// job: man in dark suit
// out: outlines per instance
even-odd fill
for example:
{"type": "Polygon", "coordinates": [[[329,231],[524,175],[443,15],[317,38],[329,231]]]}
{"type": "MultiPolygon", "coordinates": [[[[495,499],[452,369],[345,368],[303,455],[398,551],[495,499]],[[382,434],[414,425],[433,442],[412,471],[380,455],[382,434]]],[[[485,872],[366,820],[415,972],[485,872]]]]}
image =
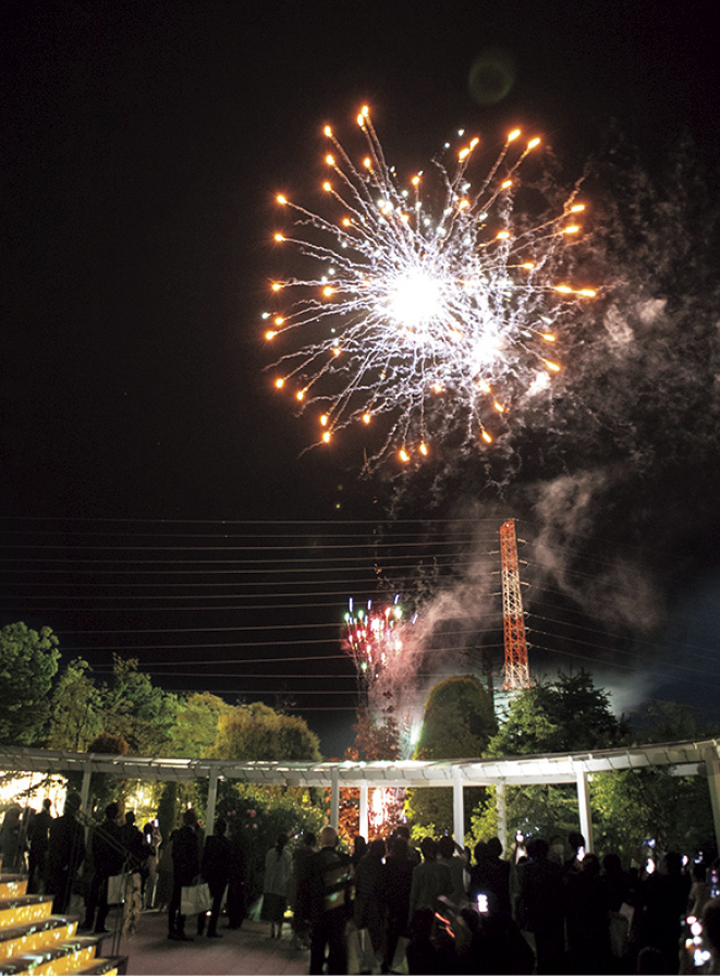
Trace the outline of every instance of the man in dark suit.
{"type": "MultiPolygon", "coordinates": [[[[218,938],[223,937],[216,931],[223,898],[230,876],[231,852],[230,843],[226,835],[227,825],[225,820],[219,818],[215,825],[215,833],[206,839],[203,851],[201,865],[201,876],[208,885],[212,899],[212,905],[210,910],[207,937],[212,938],[218,938]]],[[[198,935],[203,934],[208,914],[203,912],[198,917],[198,935]]]]}
{"type": "Polygon", "coordinates": [[[311,927],[310,974],[321,974],[324,970],[326,949],[328,954],[327,965],[327,974],[343,974],[347,972],[347,957],[345,941],[345,926],[351,914],[350,896],[352,871],[350,858],[336,850],[338,836],[333,827],[325,826],[318,837],[321,849],[308,859],[306,877],[298,881],[298,889],[306,886],[307,898],[304,909],[309,918],[311,927]]]}
{"type": "Polygon", "coordinates": [[[29,836],[29,845],[28,880],[27,893],[37,893],[40,889],[40,885],[45,880],[49,842],[49,831],[53,818],[50,812],[52,801],[47,797],[43,802],[43,809],[33,818],[29,836]]]}
{"type": "Polygon", "coordinates": [[[80,796],[73,792],[67,795],[63,815],[52,820],[49,830],[49,839],[46,886],[46,892],[54,894],[52,914],[63,914],[68,911],[73,882],[86,856],[84,830],[76,816],[81,804],[80,796]]]}
{"type": "Polygon", "coordinates": [[[169,939],[181,941],[193,941],[191,936],[187,936],[184,931],[185,917],[181,912],[182,887],[194,884],[200,871],[199,843],[197,817],[194,809],[190,808],[183,813],[183,825],[174,837],[172,850],[173,868],[173,889],[168,911],[169,917],[169,939]]]}
{"type": "Polygon", "coordinates": [[[93,865],[93,873],[88,895],[84,928],[91,929],[97,934],[102,934],[108,931],[105,924],[109,909],[108,900],[108,882],[110,877],[121,873],[125,857],[121,829],[118,823],[119,807],[118,802],[112,802],[105,808],[105,821],[93,831],[91,850],[93,865]]]}

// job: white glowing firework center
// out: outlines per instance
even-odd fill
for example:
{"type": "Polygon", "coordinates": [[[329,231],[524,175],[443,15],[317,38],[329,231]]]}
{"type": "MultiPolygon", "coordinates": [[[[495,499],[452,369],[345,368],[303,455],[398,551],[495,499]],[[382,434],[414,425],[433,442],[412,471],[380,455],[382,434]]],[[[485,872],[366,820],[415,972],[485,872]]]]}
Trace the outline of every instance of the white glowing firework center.
{"type": "Polygon", "coordinates": [[[321,441],[329,442],[337,432],[354,423],[370,424],[383,416],[382,436],[373,458],[377,461],[394,452],[403,460],[429,453],[432,443],[459,432],[464,449],[493,442],[493,430],[503,430],[502,417],[547,388],[547,376],[561,368],[547,353],[559,327],[574,314],[579,303],[596,295],[592,288],[571,286],[564,279],[564,245],[581,233],[575,217],[585,209],[573,192],[557,213],[536,219],[515,210],[519,166],[541,140],[532,139],[518,151],[520,130],[513,130],[488,172],[475,185],[468,179],[468,163],[480,151],[474,138],[458,152],[453,174],[437,159],[430,179],[416,173],[409,189],[400,189],[394,169],[387,164],[366,107],[357,118],[368,153],[357,168],[329,128],[324,131],[335,150],[324,158],[334,178],[323,183],[333,216],[323,217],[279,195],[278,202],[293,214],[293,230],[276,233],[275,241],[294,245],[318,270],[317,276],[276,280],[272,291],[289,306],[274,314],[264,337],[282,346],[275,368],[277,389],[291,390],[301,410],[316,409],[321,441]]]}

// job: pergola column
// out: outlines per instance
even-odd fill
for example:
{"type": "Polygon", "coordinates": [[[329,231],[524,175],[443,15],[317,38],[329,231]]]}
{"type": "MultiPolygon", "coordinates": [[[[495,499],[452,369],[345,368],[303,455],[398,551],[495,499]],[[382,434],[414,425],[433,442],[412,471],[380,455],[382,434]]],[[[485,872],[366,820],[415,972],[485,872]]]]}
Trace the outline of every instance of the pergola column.
{"type": "Polygon", "coordinates": [[[586,842],[586,851],[593,851],[593,839],[592,822],[587,781],[588,773],[583,767],[576,767],[576,776],[577,790],[580,824],[580,829],[586,842]]]}
{"type": "Polygon", "coordinates": [[[81,800],[80,810],[87,816],[91,815],[88,808],[89,804],[90,789],[92,772],[90,768],[86,767],[83,772],[80,796],[81,800]]]}
{"type": "Polygon", "coordinates": [[[462,767],[456,766],[453,770],[453,833],[455,841],[461,846],[464,846],[464,815],[463,792],[463,772],[462,767]]]}
{"type": "Polygon", "coordinates": [[[215,814],[217,800],[218,784],[218,774],[216,768],[210,771],[208,782],[208,797],[206,813],[206,819],[205,836],[208,837],[214,834],[215,814]]]}
{"type": "Polygon", "coordinates": [[[330,824],[337,832],[339,824],[339,811],[340,807],[339,800],[339,768],[333,767],[331,771],[331,782],[330,786],[331,792],[330,815],[330,824]]]}
{"type": "Polygon", "coordinates": [[[507,814],[506,791],[505,783],[499,782],[496,785],[496,804],[498,823],[498,837],[502,845],[504,852],[507,848],[507,814]]]}
{"type": "Polygon", "coordinates": [[[705,764],[713,818],[716,843],[720,850],[720,764],[717,754],[715,750],[707,750],[705,757],[705,764]]]}
{"type": "Polygon", "coordinates": [[[369,840],[369,784],[366,780],[360,783],[359,792],[359,835],[369,840]]]}

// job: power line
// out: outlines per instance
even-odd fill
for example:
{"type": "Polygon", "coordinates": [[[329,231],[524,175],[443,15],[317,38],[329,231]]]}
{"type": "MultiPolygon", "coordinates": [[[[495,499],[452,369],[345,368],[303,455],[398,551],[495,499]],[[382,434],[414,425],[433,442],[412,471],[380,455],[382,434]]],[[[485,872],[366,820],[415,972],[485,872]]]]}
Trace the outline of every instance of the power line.
{"type": "Polygon", "coordinates": [[[484,523],[497,524],[498,519],[494,517],[470,517],[395,519],[327,519],[323,520],[283,519],[265,519],[259,520],[237,519],[165,519],[92,517],[36,516],[5,516],[0,516],[0,522],[61,522],[65,524],[107,523],[124,524],[151,524],[167,526],[180,525],[210,525],[221,526],[246,525],[279,526],[290,525],[313,526],[322,525],[336,528],[351,525],[361,525],[376,528],[380,525],[388,525],[393,527],[399,525],[452,525],[469,522],[473,524],[484,523]]]}
{"type": "MultiPolygon", "coordinates": [[[[102,652],[175,654],[174,661],[142,662],[142,667],[177,681],[214,681],[219,677],[264,681],[269,675],[247,676],[228,671],[209,675],[208,668],[229,666],[228,660],[178,660],[179,652],[203,650],[259,653],[262,648],[302,647],[335,648],[341,643],[342,620],[325,621],[326,611],[337,614],[348,598],[346,587],[371,595],[376,604],[388,600],[390,588],[400,592],[428,576],[437,578],[435,593],[458,586],[471,587],[470,569],[493,556],[489,550],[498,544],[497,533],[487,536],[487,525],[499,526],[499,519],[372,521],[316,521],[116,520],[112,519],[38,520],[44,524],[60,521],[64,528],[5,528],[8,520],[0,518],[4,554],[13,556],[13,574],[26,580],[6,583],[5,604],[23,605],[55,616],[124,613],[132,621],[139,615],[211,614],[273,614],[278,620],[266,624],[231,626],[57,629],[58,636],[101,637],[155,635],[160,639],[179,634],[278,634],[281,638],[217,643],[117,645],[93,647],[102,652]],[[318,615],[317,623],[283,623],[293,611],[318,615]],[[207,526],[216,530],[209,533],[178,531],[182,526],[207,526]],[[157,527],[157,531],[127,531],[136,525],[157,527]],[[452,538],[439,538],[440,533],[459,526],[452,538]],[[72,589],[58,576],[73,576],[72,589]],[[237,578],[241,591],[228,593],[237,578]],[[84,530],[97,523],[103,530],[84,530]]],[[[541,598],[529,601],[529,615],[532,642],[538,652],[569,657],[608,668],[666,677],[643,664],[617,663],[618,656],[631,660],[639,649],[656,647],[653,641],[628,634],[618,634],[588,622],[599,618],[577,605],[586,584],[601,582],[606,588],[599,600],[593,595],[593,610],[613,611],[614,604],[605,571],[619,564],[613,554],[588,537],[573,536],[601,548],[595,555],[571,545],[528,542],[529,570],[543,580],[566,580],[566,590],[543,583],[537,593],[560,596],[566,605],[559,609],[541,598]],[[547,555],[562,560],[562,572],[547,563],[547,555]],[[613,642],[631,643],[631,649],[614,647],[613,642]],[[580,634],[595,636],[595,641],[581,639],[580,634]],[[574,654],[567,645],[583,649],[574,654]]],[[[448,656],[472,652],[467,643],[499,632],[499,611],[488,592],[486,616],[498,618],[498,626],[469,626],[441,632],[442,646],[433,645],[428,653],[448,656]]],[[[345,653],[245,658],[238,665],[349,661],[345,653]]],[[[273,674],[273,681],[346,680],[351,674],[273,674]]],[[[675,642],[673,646],[704,660],[712,657],[694,646],[675,642]]],[[[712,679],[705,670],[687,665],[676,666],[687,674],[712,679]]],[[[650,551],[624,545],[612,549],[646,557],[650,551]]],[[[88,653],[88,648],[62,646],[62,652],[88,653]]],[[[674,673],[673,681],[698,680],[674,673]]],[[[482,643],[487,651],[503,646],[482,643]]],[[[255,695],[278,694],[252,690],[255,695]]]]}

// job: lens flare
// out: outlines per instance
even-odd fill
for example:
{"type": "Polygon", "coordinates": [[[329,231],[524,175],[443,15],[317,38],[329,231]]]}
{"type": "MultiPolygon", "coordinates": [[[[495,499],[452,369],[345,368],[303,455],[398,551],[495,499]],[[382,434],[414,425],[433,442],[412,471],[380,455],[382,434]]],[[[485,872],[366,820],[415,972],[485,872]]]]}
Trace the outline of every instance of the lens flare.
{"type": "Polygon", "coordinates": [[[303,410],[317,408],[321,442],[356,422],[368,428],[368,417],[383,418],[377,444],[366,449],[369,468],[390,457],[402,465],[433,455],[428,445],[447,442],[466,451],[494,443],[511,426],[513,414],[548,385],[540,376],[561,366],[544,358],[541,347],[550,340],[562,348],[562,330],[596,289],[573,284],[565,252],[582,234],[576,216],[585,210],[574,190],[564,204],[548,215],[535,198],[533,213],[519,207],[516,196],[522,191],[521,164],[541,142],[537,137],[523,144],[520,129],[513,130],[490,166],[471,178],[480,143],[476,137],[460,146],[447,166],[437,158],[429,175],[415,169],[406,189],[385,157],[366,105],[356,119],[364,140],[363,159],[357,168],[328,125],[323,131],[333,147],[323,158],[334,179],[321,181],[328,209],[326,217],[293,202],[286,192],[275,197],[285,216],[293,214],[294,225],[275,232],[275,242],[299,250],[298,266],[308,267],[309,277],[291,277],[271,284],[272,293],[290,303],[273,317],[277,328],[265,338],[283,346],[272,368],[303,410]]]}

